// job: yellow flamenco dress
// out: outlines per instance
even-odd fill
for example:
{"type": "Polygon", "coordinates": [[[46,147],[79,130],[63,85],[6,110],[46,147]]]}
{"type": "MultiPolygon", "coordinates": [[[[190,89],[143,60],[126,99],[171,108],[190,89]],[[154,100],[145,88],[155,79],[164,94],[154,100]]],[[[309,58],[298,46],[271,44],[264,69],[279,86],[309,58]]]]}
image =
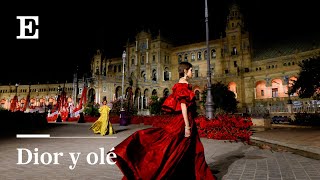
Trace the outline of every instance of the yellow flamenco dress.
{"type": "Polygon", "coordinates": [[[99,110],[100,116],[98,120],[94,122],[90,128],[91,129],[92,129],[94,133],[98,134],[99,132],[102,136],[106,135],[109,135],[116,134],[114,130],[110,121],[109,120],[109,116],[110,108],[106,105],[104,105],[99,108],[99,110]]]}

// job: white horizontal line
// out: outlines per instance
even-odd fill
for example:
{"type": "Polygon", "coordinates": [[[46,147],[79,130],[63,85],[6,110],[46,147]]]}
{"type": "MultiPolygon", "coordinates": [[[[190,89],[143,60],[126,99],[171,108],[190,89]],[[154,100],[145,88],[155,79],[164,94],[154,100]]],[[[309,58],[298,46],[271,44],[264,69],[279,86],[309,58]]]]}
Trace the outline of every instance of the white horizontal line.
{"type": "Polygon", "coordinates": [[[50,134],[18,134],[17,133],[16,138],[50,138],[50,134]]]}
{"type": "Polygon", "coordinates": [[[81,138],[79,139],[90,138],[118,138],[116,137],[109,136],[111,137],[107,136],[101,137],[74,137],[70,136],[72,137],[49,137],[52,138],[79,138],[77,139],[81,138]]]}
{"type": "Polygon", "coordinates": [[[49,135],[51,134],[18,134],[17,133],[16,138],[62,138],[69,139],[76,138],[80,139],[91,138],[116,138],[118,137],[111,136],[107,136],[99,137],[101,136],[96,137],[84,136],[85,137],[69,136],[70,137],[66,136],[62,136],[58,137],[60,136],[53,137],[49,135]]]}

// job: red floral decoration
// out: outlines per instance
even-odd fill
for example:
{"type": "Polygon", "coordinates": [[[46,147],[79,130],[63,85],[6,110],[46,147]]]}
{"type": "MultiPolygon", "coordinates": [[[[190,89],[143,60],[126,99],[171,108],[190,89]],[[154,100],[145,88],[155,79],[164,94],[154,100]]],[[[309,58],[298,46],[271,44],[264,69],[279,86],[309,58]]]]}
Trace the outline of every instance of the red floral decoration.
{"type": "Polygon", "coordinates": [[[69,122],[77,122],[79,120],[80,116],[76,116],[78,117],[70,117],[66,120],[69,122]]]}
{"type": "Polygon", "coordinates": [[[46,118],[48,122],[55,122],[58,117],[58,114],[56,114],[50,117],[47,116],[46,118]]]}
{"type": "Polygon", "coordinates": [[[250,139],[250,137],[252,134],[250,128],[253,124],[250,117],[245,118],[241,116],[231,115],[220,115],[210,120],[203,116],[199,116],[195,119],[200,137],[206,137],[212,139],[238,141],[238,140],[249,143],[250,139]]]}
{"type": "MultiPolygon", "coordinates": [[[[250,143],[250,137],[252,133],[250,129],[253,124],[250,117],[245,117],[234,115],[219,115],[212,119],[209,119],[202,115],[195,118],[195,122],[197,126],[199,135],[201,137],[205,137],[211,139],[223,140],[236,141],[241,141],[250,143]]],[[[163,127],[167,125],[174,116],[175,115],[158,115],[154,116],[130,116],[130,124],[138,124],[142,123],[145,125],[151,125],[154,127],[163,127]]],[[[120,122],[120,116],[110,116],[110,122],[115,124],[120,122]]],[[[85,116],[85,122],[95,122],[99,117],[85,116]]],[[[55,121],[57,117],[57,116],[47,117],[47,121],[55,121]]],[[[74,118],[69,118],[68,121],[78,121],[79,116],[74,118]]]]}
{"type": "MultiPolygon", "coordinates": [[[[253,124],[250,117],[245,118],[241,116],[231,115],[219,115],[213,119],[209,119],[204,116],[199,116],[195,118],[196,126],[197,124],[198,132],[200,137],[205,137],[211,139],[223,140],[236,141],[248,142],[249,144],[251,133],[250,128],[253,124]]],[[[175,117],[172,115],[160,115],[158,116],[134,116],[131,118],[131,122],[137,122],[144,123],[144,125],[151,125],[154,127],[162,127],[166,125],[170,122],[170,119],[175,117]]]]}

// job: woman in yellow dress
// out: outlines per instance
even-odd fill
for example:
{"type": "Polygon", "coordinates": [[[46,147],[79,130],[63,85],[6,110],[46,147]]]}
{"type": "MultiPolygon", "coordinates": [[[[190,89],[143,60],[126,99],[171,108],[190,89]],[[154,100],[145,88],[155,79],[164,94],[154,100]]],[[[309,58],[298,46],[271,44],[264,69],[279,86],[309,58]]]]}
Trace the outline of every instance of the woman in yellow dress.
{"type": "Polygon", "coordinates": [[[94,133],[99,133],[103,136],[107,134],[107,135],[111,135],[116,133],[115,132],[110,121],[109,120],[109,115],[110,109],[107,105],[107,101],[105,100],[104,99],[103,104],[99,109],[100,116],[98,120],[94,122],[90,128],[91,129],[92,129],[94,133]]]}

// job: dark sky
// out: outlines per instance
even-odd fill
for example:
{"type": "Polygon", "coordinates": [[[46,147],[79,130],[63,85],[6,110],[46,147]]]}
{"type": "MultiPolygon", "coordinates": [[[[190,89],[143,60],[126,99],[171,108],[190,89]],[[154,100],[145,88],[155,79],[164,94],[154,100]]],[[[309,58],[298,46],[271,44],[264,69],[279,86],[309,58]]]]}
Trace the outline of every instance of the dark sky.
{"type": "MultiPolygon", "coordinates": [[[[1,19],[1,72],[0,83],[3,84],[19,82],[23,84],[50,81],[60,81],[71,80],[74,71],[78,64],[80,72],[88,71],[90,55],[94,49],[99,47],[104,48],[107,57],[121,57],[124,46],[128,39],[132,42],[136,33],[144,28],[156,32],[160,29],[161,33],[181,43],[191,43],[205,40],[204,0],[186,0],[182,1],[164,0],[145,0],[131,1],[85,1],[81,3],[66,4],[65,1],[54,1],[38,3],[18,1],[2,7],[8,11],[1,19]],[[17,40],[16,38],[19,34],[19,21],[15,16],[39,16],[39,40],[17,40]]],[[[319,15],[315,1],[306,0],[294,2],[287,0],[237,0],[244,16],[247,27],[252,34],[256,44],[291,38],[297,36],[307,36],[320,30],[317,26],[319,15]]],[[[228,7],[233,0],[226,0],[220,1],[208,0],[209,14],[209,25],[210,39],[214,39],[224,32],[228,7]]]]}

